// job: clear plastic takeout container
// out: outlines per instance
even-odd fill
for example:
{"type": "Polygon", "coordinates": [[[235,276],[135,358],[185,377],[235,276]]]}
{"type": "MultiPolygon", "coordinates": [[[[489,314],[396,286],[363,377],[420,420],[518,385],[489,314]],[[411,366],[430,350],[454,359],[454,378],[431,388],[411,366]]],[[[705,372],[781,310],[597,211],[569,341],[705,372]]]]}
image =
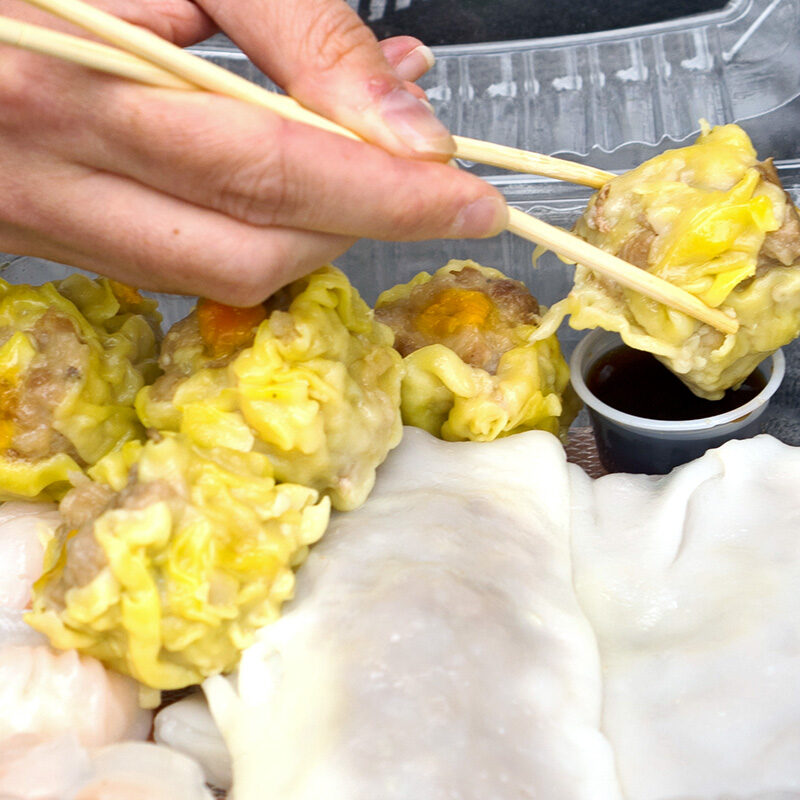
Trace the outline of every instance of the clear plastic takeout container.
{"type": "MultiPolygon", "coordinates": [[[[697,134],[701,117],[714,124],[738,122],[748,131],[761,157],[774,156],[782,182],[797,203],[800,196],[800,0],[734,0],[722,10],[675,21],[617,31],[550,39],[436,47],[437,62],[422,82],[439,116],[454,133],[566,157],[610,170],[624,171],[668,148],[688,141],[697,134]]],[[[424,270],[433,271],[451,258],[470,258],[525,282],[542,303],[549,305],[565,296],[571,288],[572,268],[549,253],[532,266],[533,245],[506,233],[493,239],[407,243],[361,241],[338,261],[369,303],[383,290],[424,270]]],[[[510,204],[556,225],[570,228],[591,196],[588,189],[533,176],[513,175],[482,165],[461,164],[500,187],[510,204]]],[[[271,85],[262,73],[223,36],[215,36],[192,51],[260,84],[271,85]]],[[[784,396],[773,398],[772,411],[780,417],[777,434],[786,441],[800,445],[800,425],[796,424],[794,384],[795,354],[789,346],[784,396]]],[[[34,259],[9,256],[5,278],[36,283],[63,275],[66,268],[34,259]]],[[[185,298],[162,298],[162,311],[168,324],[186,314],[192,301],[185,298]]],[[[583,334],[563,326],[558,334],[568,355],[583,334]]],[[[575,424],[588,424],[583,414],[575,424]]]]}

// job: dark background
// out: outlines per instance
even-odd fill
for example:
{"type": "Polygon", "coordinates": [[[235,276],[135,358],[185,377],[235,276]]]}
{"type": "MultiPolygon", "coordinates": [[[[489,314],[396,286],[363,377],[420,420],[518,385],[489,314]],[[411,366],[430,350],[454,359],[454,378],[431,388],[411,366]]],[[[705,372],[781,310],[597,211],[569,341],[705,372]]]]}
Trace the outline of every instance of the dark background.
{"type": "Polygon", "coordinates": [[[725,0],[597,0],[589,3],[561,0],[413,0],[410,7],[397,10],[395,0],[387,0],[382,18],[370,20],[370,0],[351,0],[379,38],[400,34],[414,35],[429,45],[449,44],[534,38],[601,31],[657,22],[718,9],[726,5],[725,0]]]}

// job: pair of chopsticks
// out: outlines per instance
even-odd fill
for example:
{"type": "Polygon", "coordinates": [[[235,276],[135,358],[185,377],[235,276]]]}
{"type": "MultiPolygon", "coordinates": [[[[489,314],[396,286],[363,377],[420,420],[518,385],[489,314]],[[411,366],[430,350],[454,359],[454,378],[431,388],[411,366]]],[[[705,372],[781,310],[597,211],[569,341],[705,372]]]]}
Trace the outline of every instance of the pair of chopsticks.
{"type": "MultiPolygon", "coordinates": [[[[30,4],[71,22],[122,49],[6,18],[0,17],[0,42],[42,53],[147,84],[183,90],[204,90],[238,99],[267,108],[283,117],[361,141],[357,134],[305,108],[292,98],[272,92],[176,46],[146,29],[135,26],[79,0],[24,0],[30,4]]],[[[719,310],[708,307],[695,296],[586,242],[568,231],[548,224],[515,208],[509,208],[508,231],[547,248],[565,258],[611,278],[620,284],[730,334],[738,330],[738,322],[719,310]]],[[[612,173],[560,159],[455,135],[456,157],[599,188],[613,177],[612,173]]]]}

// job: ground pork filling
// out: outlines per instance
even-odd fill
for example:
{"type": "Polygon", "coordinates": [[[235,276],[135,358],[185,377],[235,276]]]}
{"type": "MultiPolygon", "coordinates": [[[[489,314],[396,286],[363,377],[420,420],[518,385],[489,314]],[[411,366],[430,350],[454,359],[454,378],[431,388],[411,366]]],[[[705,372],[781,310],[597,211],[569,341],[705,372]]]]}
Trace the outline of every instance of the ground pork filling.
{"type": "Polygon", "coordinates": [[[376,309],[376,317],[395,332],[395,348],[404,356],[431,344],[441,344],[452,350],[466,363],[495,375],[501,355],[521,343],[513,330],[521,325],[538,325],[541,319],[539,305],[523,283],[509,279],[488,277],[473,267],[465,267],[458,271],[440,275],[414,288],[409,296],[376,309]]]}
{"type": "Polygon", "coordinates": [[[164,374],[155,381],[151,388],[151,396],[154,401],[163,402],[171,400],[179,384],[195,370],[204,359],[204,345],[200,332],[196,315],[193,311],[189,316],[173,325],[164,338],[158,363],[164,374]]]}
{"type": "MultiPolygon", "coordinates": [[[[7,456],[32,461],[45,459],[59,453],[66,453],[83,466],[82,461],[71,442],[54,428],[55,413],[72,385],[80,384],[86,374],[90,350],[69,318],[51,309],[42,316],[28,333],[35,345],[37,353],[31,365],[16,385],[0,381],[0,418],[3,424],[3,448],[7,456]]],[[[12,335],[13,331],[2,331],[2,338],[6,340],[12,335]]]]}
{"type": "Polygon", "coordinates": [[[108,563],[105,552],[94,537],[94,523],[106,511],[118,509],[139,510],[161,501],[172,503],[182,503],[180,491],[163,480],[139,483],[135,468],[131,472],[129,484],[118,494],[107,485],[90,481],[85,481],[70,491],[63,499],[59,507],[63,522],[58,534],[65,542],[67,557],[63,571],[57,580],[47,588],[49,606],[63,610],[65,594],[70,588],[88,585],[108,563]]]}

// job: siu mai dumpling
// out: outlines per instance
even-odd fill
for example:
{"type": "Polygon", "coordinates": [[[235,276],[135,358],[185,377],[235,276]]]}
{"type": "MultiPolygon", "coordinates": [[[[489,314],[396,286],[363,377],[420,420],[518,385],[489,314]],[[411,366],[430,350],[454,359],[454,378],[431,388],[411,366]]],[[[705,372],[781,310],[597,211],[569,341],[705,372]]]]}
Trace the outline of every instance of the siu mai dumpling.
{"type": "Polygon", "coordinates": [[[200,448],[177,434],[163,434],[159,441],[133,442],[99,462],[89,473],[97,480],[83,482],[62,500],[60,508],[65,521],[48,552],[46,571],[34,587],[33,610],[25,619],[60,649],[76,648],[155,689],[174,689],[200,682],[206,676],[235,668],[241,650],[253,641],[255,630],[278,618],[281,604],[293,594],[295,568],[305,559],[309,546],[323,535],[329,517],[329,501],[308,487],[275,481],[269,460],[262,454],[200,448]]]}
{"type": "Polygon", "coordinates": [[[236,678],[209,678],[203,685],[233,758],[233,799],[238,800],[424,800],[540,797],[549,800],[621,800],[611,750],[598,728],[601,709],[601,677],[595,638],[579,607],[572,587],[568,527],[568,490],[564,450],[552,435],[534,431],[488,443],[446,443],[412,427],[381,469],[374,493],[361,509],[337,516],[298,574],[297,595],[283,618],[260,632],[258,642],[245,652],[236,678]]]}
{"type": "Polygon", "coordinates": [[[157,373],[156,354],[158,319],[154,301],[145,300],[135,290],[107,279],[92,280],[77,274],[61,282],[39,286],[13,285],[0,280],[0,498],[59,498],[82,471],[108,453],[144,433],[133,407],[137,391],[157,373]]]}
{"type": "Polygon", "coordinates": [[[569,371],[554,334],[536,340],[544,310],[523,283],[471,261],[451,261],[432,276],[426,271],[380,295],[376,305],[376,317],[391,327],[395,334],[395,346],[404,358],[405,372],[402,385],[402,411],[404,424],[419,427],[438,437],[448,440],[488,441],[525,430],[538,429],[564,435],[580,406],[569,384],[569,371]]]}
{"type": "Polygon", "coordinates": [[[374,320],[372,312],[343,273],[332,267],[325,267],[288,285],[262,305],[243,310],[201,300],[195,311],[168,332],[160,355],[165,375],[140,393],[136,406],[145,425],[160,430],[179,431],[202,447],[227,447],[242,452],[254,451],[269,456],[279,480],[302,484],[329,495],[334,507],[346,511],[364,502],[375,480],[375,470],[401,438],[400,397],[401,359],[392,347],[392,331],[374,320]]]}
{"type": "Polygon", "coordinates": [[[800,334],[800,218],[789,196],[784,192],[771,161],[759,162],[748,136],[735,124],[710,129],[706,126],[695,144],[666,152],[613,179],[593,196],[574,230],[587,241],[690,292],[708,305],[720,309],[740,322],[739,332],[728,335],[578,265],[573,289],[567,303],[574,329],[599,327],[618,332],[629,346],[653,353],[698,396],[718,400],[726,389],[740,384],[762,360],[800,334]]]}

